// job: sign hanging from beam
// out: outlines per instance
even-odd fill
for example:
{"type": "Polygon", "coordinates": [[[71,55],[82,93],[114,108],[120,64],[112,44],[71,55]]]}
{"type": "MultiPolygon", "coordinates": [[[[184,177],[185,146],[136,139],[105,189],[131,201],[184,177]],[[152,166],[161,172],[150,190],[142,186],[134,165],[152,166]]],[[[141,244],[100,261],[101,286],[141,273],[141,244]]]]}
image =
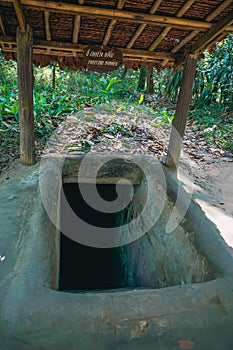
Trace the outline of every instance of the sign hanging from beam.
{"type": "Polygon", "coordinates": [[[116,49],[114,49],[104,46],[90,46],[85,50],[84,54],[84,58],[86,67],[89,71],[101,72],[100,73],[113,71],[120,67],[123,63],[123,55],[121,51],[116,49]]]}

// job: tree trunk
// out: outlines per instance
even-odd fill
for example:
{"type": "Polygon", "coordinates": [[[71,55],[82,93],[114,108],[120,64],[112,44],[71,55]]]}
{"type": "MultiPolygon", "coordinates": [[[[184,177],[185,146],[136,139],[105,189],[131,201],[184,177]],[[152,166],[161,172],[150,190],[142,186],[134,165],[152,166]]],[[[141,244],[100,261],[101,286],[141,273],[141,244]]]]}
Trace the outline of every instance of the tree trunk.
{"type": "Polygon", "coordinates": [[[138,92],[144,91],[146,82],[146,66],[142,66],[140,69],[140,73],[137,89],[138,92]]]}
{"type": "Polygon", "coordinates": [[[175,114],[172,125],[172,129],[170,139],[167,156],[166,163],[169,167],[173,169],[177,169],[179,163],[179,159],[181,151],[186,124],[189,105],[191,101],[192,95],[192,91],[195,78],[196,69],[197,65],[197,58],[192,58],[188,55],[182,78],[180,91],[179,95],[175,114]]]}
{"type": "Polygon", "coordinates": [[[55,90],[56,86],[56,65],[54,62],[52,69],[52,89],[55,90]]]}
{"type": "Polygon", "coordinates": [[[149,68],[147,65],[147,92],[148,94],[152,94],[154,93],[154,89],[153,74],[153,68],[149,68]]]}
{"type": "Polygon", "coordinates": [[[30,165],[35,164],[35,153],[34,130],[33,100],[33,69],[32,62],[33,42],[33,38],[32,29],[27,25],[25,32],[22,32],[18,26],[17,31],[17,56],[18,78],[18,85],[19,107],[20,129],[20,159],[22,164],[26,165],[30,165]]]}

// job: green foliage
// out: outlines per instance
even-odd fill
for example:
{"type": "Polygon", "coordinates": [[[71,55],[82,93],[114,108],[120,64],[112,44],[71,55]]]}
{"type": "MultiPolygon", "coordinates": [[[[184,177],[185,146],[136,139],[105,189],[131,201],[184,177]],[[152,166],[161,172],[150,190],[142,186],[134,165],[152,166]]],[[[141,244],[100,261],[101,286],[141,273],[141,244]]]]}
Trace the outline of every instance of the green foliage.
{"type": "Polygon", "coordinates": [[[18,111],[17,94],[15,91],[11,91],[8,85],[0,85],[0,120],[4,119],[5,116],[9,116],[10,119],[14,118],[14,119],[18,121],[18,111]]]}
{"type": "Polygon", "coordinates": [[[233,141],[232,137],[233,133],[233,125],[232,114],[224,111],[219,107],[214,106],[204,106],[200,108],[194,108],[190,111],[189,115],[190,119],[193,119],[196,123],[199,129],[204,132],[207,129],[216,127],[216,131],[214,133],[215,137],[213,139],[212,133],[204,133],[207,143],[211,144],[214,142],[220,148],[225,150],[228,149],[233,151],[233,141]]]}
{"type": "MultiPolygon", "coordinates": [[[[145,84],[146,68],[139,70],[121,68],[111,73],[100,74],[84,70],[75,72],[67,70],[61,71],[57,65],[52,64],[45,68],[34,67],[35,80],[34,89],[34,100],[35,132],[39,142],[45,142],[46,138],[50,135],[64,115],[76,113],[85,106],[99,105],[101,109],[103,104],[114,105],[114,101],[118,100],[117,113],[124,112],[137,105],[137,112],[146,105],[150,108],[152,118],[159,124],[165,125],[170,124],[174,116],[174,104],[177,99],[183,71],[176,71],[166,69],[159,74],[153,69],[153,81],[154,95],[144,93],[145,84]],[[139,80],[143,78],[143,88],[141,93],[137,93],[139,80]]],[[[205,53],[205,58],[199,62],[194,89],[193,102],[189,117],[194,119],[202,130],[217,124],[215,140],[218,146],[225,149],[232,147],[232,137],[233,87],[233,34],[228,39],[217,44],[214,54],[205,53]]],[[[0,141],[7,140],[14,144],[18,143],[19,123],[18,99],[17,86],[17,72],[16,63],[12,61],[5,61],[0,52],[0,141]]],[[[114,130],[106,131],[114,134],[114,130]]],[[[84,148],[90,146],[85,143],[84,148]]]]}
{"type": "Polygon", "coordinates": [[[101,92],[101,93],[109,95],[107,94],[115,94],[116,92],[114,88],[116,84],[120,83],[123,81],[119,79],[116,79],[116,77],[112,77],[109,81],[106,81],[107,85],[106,88],[102,89],[101,92]]]}
{"type": "Polygon", "coordinates": [[[0,84],[1,86],[6,85],[14,89],[17,87],[17,69],[16,62],[12,61],[13,60],[7,61],[5,60],[0,51],[0,84]]]}
{"type": "Polygon", "coordinates": [[[205,104],[208,105],[213,104],[233,110],[233,96],[232,92],[233,88],[233,35],[230,35],[228,39],[221,42],[216,45],[216,50],[212,55],[207,52],[205,54],[205,59],[199,62],[194,90],[195,103],[196,107],[201,106],[205,104]]]}
{"type": "MultiPolygon", "coordinates": [[[[221,108],[226,108],[232,111],[233,109],[233,96],[232,92],[233,88],[233,35],[231,35],[225,40],[216,44],[216,48],[213,54],[210,54],[207,50],[205,53],[205,58],[199,61],[197,71],[193,93],[193,97],[195,108],[199,108],[205,106],[217,105],[221,108]]],[[[180,84],[182,77],[182,71],[175,71],[166,69],[159,74],[157,73],[154,78],[155,93],[161,98],[175,102],[178,96],[180,84]]]]}

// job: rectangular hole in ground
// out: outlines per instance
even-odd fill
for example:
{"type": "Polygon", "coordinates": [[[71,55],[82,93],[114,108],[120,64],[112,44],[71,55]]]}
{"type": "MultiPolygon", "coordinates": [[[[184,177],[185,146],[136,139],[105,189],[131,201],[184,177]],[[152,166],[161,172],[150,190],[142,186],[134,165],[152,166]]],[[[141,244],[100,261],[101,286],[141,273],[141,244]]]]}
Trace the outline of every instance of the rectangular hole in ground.
{"type": "MultiPolygon", "coordinates": [[[[60,269],[59,290],[74,291],[97,290],[125,288],[159,288],[184,284],[205,282],[216,277],[216,273],[205,257],[200,254],[195,244],[195,233],[187,230],[181,224],[173,233],[167,234],[164,229],[171,214],[171,201],[168,199],[162,214],[150,231],[134,242],[118,248],[96,248],[85,246],[70,239],[61,232],[60,247],[60,269]]],[[[65,196],[71,207],[83,220],[98,227],[118,227],[130,221],[145,205],[147,188],[143,182],[140,186],[134,186],[134,194],[132,202],[123,210],[114,214],[98,213],[89,207],[81,197],[78,184],[62,184],[65,196]]],[[[96,186],[103,199],[111,201],[116,198],[115,185],[103,185],[85,184],[90,191],[96,186]]],[[[65,232],[65,215],[63,211],[63,200],[61,195],[61,204],[60,213],[62,232],[65,232]]],[[[126,201],[129,196],[129,186],[124,185],[126,201]]],[[[79,231],[79,226],[74,228],[79,231]]]]}
{"type": "MultiPolygon", "coordinates": [[[[84,290],[111,289],[127,287],[127,280],[125,279],[121,256],[121,252],[120,248],[96,248],[83,245],[69,238],[61,232],[60,245],[60,271],[59,290],[84,290]]],[[[106,228],[116,227],[120,217],[122,216],[122,212],[110,213],[104,213],[93,209],[86,203],[81,194],[78,184],[73,183],[63,184],[64,194],[72,210],[83,220],[89,224],[94,226],[106,228]]],[[[105,185],[84,184],[84,190],[94,190],[95,185],[102,198],[108,201],[113,201],[116,197],[116,185],[103,184],[105,185]]],[[[62,231],[65,232],[66,220],[63,214],[63,200],[61,200],[61,212],[60,216],[62,231]]],[[[126,185],[124,185],[125,199],[127,202],[129,195],[130,187],[126,185]]],[[[77,225],[76,230],[80,229],[77,225]]]]}

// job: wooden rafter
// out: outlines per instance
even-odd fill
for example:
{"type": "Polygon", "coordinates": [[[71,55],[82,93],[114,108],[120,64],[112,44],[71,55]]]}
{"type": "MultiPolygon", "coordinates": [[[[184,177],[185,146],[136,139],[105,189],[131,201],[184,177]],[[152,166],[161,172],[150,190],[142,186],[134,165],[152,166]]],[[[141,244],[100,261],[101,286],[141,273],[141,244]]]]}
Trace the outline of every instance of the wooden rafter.
{"type": "MultiPolygon", "coordinates": [[[[69,51],[72,56],[72,51],[82,54],[87,47],[87,45],[68,43],[53,41],[39,40],[35,39],[33,45],[35,54],[38,49],[45,50],[45,55],[47,49],[50,49],[52,55],[52,50],[57,50],[61,56],[65,56],[69,51]]],[[[124,57],[133,57],[153,59],[164,59],[175,60],[175,56],[172,54],[164,52],[152,52],[144,50],[121,49],[124,57]]],[[[0,36],[0,43],[9,43],[15,46],[16,50],[16,42],[15,38],[7,36],[0,36]]],[[[8,50],[4,51],[7,52],[8,50]]]]}
{"type": "Polygon", "coordinates": [[[26,23],[20,0],[13,0],[13,2],[16,13],[18,19],[19,25],[21,32],[25,32],[26,30],[26,23]]]}
{"type": "Polygon", "coordinates": [[[51,39],[51,34],[49,21],[50,17],[50,13],[49,11],[45,11],[44,14],[45,24],[46,40],[51,41],[52,37],[51,39]]]}
{"type": "MultiPolygon", "coordinates": [[[[206,18],[206,22],[210,22],[214,19],[228,6],[232,3],[232,0],[226,0],[218,7],[206,18]]],[[[176,53],[185,45],[197,35],[198,35],[199,31],[200,30],[194,30],[186,36],[172,51],[172,53],[176,53]]],[[[231,29],[233,28],[229,27],[229,31],[233,30],[231,29]]]]}
{"type": "Polygon", "coordinates": [[[151,45],[149,49],[150,51],[154,51],[157,46],[162,42],[172,28],[173,27],[165,27],[162,32],[151,45]]]}
{"type": "Polygon", "coordinates": [[[4,36],[6,36],[5,24],[4,23],[2,12],[1,8],[0,10],[0,27],[4,36]]]}
{"type": "Polygon", "coordinates": [[[134,35],[128,44],[127,47],[129,49],[133,46],[136,41],[142,33],[146,27],[146,24],[141,24],[138,28],[134,35]]]}
{"type": "MultiPolygon", "coordinates": [[[[115,25],[117,21],[115,20],[111,20],[111,21],[106,32],[105,37],[103,41],[103,45],[107,45],[110,39],[112,33],[114,29],[115,25]]],[[[117,9],[119,10],[123,9],[125,1],[126,0],[119,0],[117,5],[117,9]]]]}
{"type": "Polygon", "coordinates": [[[162,63],[161,64],[162,67],[166,67],[169,61],[168,59],[164,59],[162,63]]]}
{"type": "Polygon", "coordinates": [[[232,0],[225,0],[221,5],[208,16],[207,16],[206,20],[207,22],[211,22],[214,19],[228,6],[232,3],[232,0]]]}
{"type": "MultiPolygon", "coordinates": [[[[76,15],[74,21],[74,25],[72,41],[74,43],[78,43],[79,32],[81,23],[81,17],[80,15],[76,15]]],[[[85,0],[78,0],[78,4],[80,5],[84,5],[85,0]]]]}
{"type": "Polygon", "coordinates": [[[176,53],[185,45],[196,36],[199,32],[200,31],[197,30],[193,31],[186,36],[178,45],[173,48],[171,52],[174,53],[176,53]]]}
{"type": "MultiPolygon", "coordinates": [[[[2,11],[0,8],[0,27],[4,36],[6,36],[6,32],[4,23],[3,18],[2,11]]],[[[2,49],[4,49],[5,46],[2,42],[1,47],[2,45],[2,49]]]]}
{"type": "Polygon", "coordinates": [[[197,53],[204,48],[224,31],[224,29],[230,26],[233,22],[233,12],[231,12],[222,20],[217,23],[213,26],[212,26],[210,30],[205,33],[200,39],[195,42],[190,51],[192,53],[197,53]]]}
{"type": "Polygon", "coordinates": [[[134,57],[139,57],[159,59],[166,59],[174,60],[175,58],[175,56],[169,53],[163,52],[152,52],[144,50],[125,49],[122,49],[123,56],[134,57]]]}
{"type": "MultiPolygon", "coordinates": [[[[122,10],[113,9],[107,8],[102,8],[90,6],[84,6],[68,3],[49,1],[42,0],[38,2],[37,0],[22,0],[22,4],[28,6],[28,8],[44,10],[48,10],[59,13],[64,13],[76,15],[80,15],[100,17],[111,19],[133,22],[134,23],[141,23],[154,25],[161,26],[172,26],[176,28],[180,28],[189,30],[194,29],[198,29],[202,31],[208,30],[212,25],[208,22],[165,16],[160,16],[146,13],[138,12],[133,12],[122,10]]],[[[3,2],[12,2],[18,0],[0,0],[3,2]]]]}
{"type": "Polygon", "coordinates": [[[152,6],[150,10],[151,15],[152,14],[155,14],[163,0],[156,0],[152,6]]]}
{"type": "Polygon", "coordinates": [[[77,15],[76,17],[75,15],[74,24],[73,34],[72,41],[73,43],[77,43],[78,41],[79,33],[81,22],[81,16],[77,15]]]}
{"type": "Polygon", "coordinates": [[[103,45],[107,45],[110,39],[116,23],[118,22],[115,20],[111,20],[111,21],[106,32],[103,42],[103,45]]]}
{"type": "MultiPolygon", "coordinates": [[[[46,35],[46,39],[47,41],[51,41],[52,37],[51,36],[50,26],[49,22],[50,16],[50,12],[46,10],[47,11],[44,11],[45,28],[46,35]]],[[[50,53],[50,49],[47,50],[48,54],[50,53]]]]}
{"type": "MultiPolygon", "coordinates": [[[[151,45],[149,49],[151,51],[155,50],[155,49],[164,39],[170,31],[173,28],[171,27],[166,27],[159,36],[151,45]]],[[[177,17],[180,18],[185,14],[195,1],[196,0],[188,0],[177,13],[177,17]]]]}
{"type": "MultiPolygon", "coordinates": [[[[136,31],[134,35],[127,46],[128,49],[132,47],[138,38],[142,33],[146,27],[146,24],[141,24],[136,31]]],[[[156,0],[153,5],[151,9],[150,10],[150,14],[155,14],[156,12],[163,0],[156,0]]]]}

